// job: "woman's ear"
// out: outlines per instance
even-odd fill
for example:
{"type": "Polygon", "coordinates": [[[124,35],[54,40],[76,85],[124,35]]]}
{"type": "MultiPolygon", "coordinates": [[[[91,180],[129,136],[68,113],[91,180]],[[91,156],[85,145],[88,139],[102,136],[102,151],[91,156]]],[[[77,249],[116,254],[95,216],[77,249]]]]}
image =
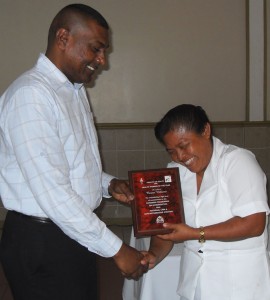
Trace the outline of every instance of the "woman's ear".
{"type": "Polygon", "coordinates": [[[211,136],[211,127],[209,123],[208,122],[205,126],[204,133],[203,131],[203,136],[205,136],[208,140],[211,136]]]}

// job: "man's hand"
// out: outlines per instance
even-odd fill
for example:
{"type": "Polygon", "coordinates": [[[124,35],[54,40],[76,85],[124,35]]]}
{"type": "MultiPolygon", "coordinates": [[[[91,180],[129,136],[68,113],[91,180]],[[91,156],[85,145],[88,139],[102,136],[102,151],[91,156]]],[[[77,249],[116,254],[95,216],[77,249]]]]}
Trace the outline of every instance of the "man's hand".
{"type": "Polygon", "coordinates": [[[130,203],[134,198],[134,196],[131,191],[128,184],[128,181],[124,180],[120,180],[115,178],[111,180],[111,181],[108,189],[111,196],[112,196],[117,200],[124,203],[130,203]]]}
{"type": "Polygon", "coordinates": [[[148,271],[148,258],[143,256],[144,255],[135,249],[123,243],[122,246],[116,255],[113,257],[116,264],[124,276],[129,279],[133,279],[138,280],[144,273],[148,271]]]}
{"type": "Polygon", "coordinates": [[[157,256],[151,251],[141,251],[141,252],[144,256],[144,257],[141,261],[142,266],[147,264],[148,266],[148,270],[150,270],[154,268],[159,262],[157,256]]]}

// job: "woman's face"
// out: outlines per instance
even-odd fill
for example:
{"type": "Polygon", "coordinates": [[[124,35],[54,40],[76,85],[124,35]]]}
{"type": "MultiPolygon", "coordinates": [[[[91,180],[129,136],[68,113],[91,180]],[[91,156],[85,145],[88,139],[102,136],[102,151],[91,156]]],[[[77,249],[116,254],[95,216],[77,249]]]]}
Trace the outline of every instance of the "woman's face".
{"type": "Polygon", "coordinates": [[[205,130],[202,134],[198,134],[193,131],[187,131],[185,128],[181,127],[173,131],[169,131],[164,137],[163,140],[167,151],[170,155],[173,161],[179,163],[187,168],[190,170],[190,171],[202,176],[209,163],[212,155],[212,152],[211,129],[209,124],[207,124],[205,130]]]}

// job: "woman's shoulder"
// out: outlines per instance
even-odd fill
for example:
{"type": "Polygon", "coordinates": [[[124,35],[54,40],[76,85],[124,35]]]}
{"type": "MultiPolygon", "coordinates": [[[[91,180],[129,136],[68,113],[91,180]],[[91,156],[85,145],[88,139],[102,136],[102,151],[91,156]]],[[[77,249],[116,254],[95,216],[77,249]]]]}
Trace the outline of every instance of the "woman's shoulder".
{"type": "Polygon", "coordinates": [[[256,158],[255,154],[251,151],[247,149],[235,145],[227,144],[223,144],[222,150],[218,162],[219,160],[219,164],[220,168],[223,164],[223,170],[238,170],[238,172],[249,172],[257,170],[261,173],[262,170],[256,158]]]}
{"type": "Polygon", "coordinates": [[[219,152],[221,158],[227,159],[231,158],[231,159],[235,158],[236,159],[254,159],[255,157],[254,153],[247,149],[231,144],[226,144],[221,141],[217,138],[214,138],[214,145],[216,152],[219,152]]]}

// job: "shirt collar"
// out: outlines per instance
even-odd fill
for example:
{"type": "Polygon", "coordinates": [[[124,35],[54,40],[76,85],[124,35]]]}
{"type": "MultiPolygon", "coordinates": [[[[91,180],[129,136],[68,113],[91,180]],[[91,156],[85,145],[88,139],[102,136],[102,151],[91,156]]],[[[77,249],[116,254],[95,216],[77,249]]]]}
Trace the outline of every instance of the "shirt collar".
{"type": "Polygon", "coordinates": [[[76,83],[72,84],[61,70],[60,70],[42,53],[40,53],[38,60],[36,64],[36,67],[40,73],[41,72],[45,77],[47,77],[53,89],[57,90],[63,86],[64,85],[73,89],[78,90],[84,85],[81,83],[76,83]]]}

